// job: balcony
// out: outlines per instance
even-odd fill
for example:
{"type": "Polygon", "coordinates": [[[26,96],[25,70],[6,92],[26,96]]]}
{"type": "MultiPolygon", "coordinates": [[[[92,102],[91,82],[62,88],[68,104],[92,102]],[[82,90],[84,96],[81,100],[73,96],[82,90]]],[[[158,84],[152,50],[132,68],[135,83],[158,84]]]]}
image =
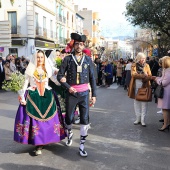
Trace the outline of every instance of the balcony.
{"type": "Polygon", "coordinates": [[[63,17],[63,23],[66,24],[66,17],[63,17]]]}
{"type": "Polygon", "coordinates": [[[21,34],[21,26],[11,26],[11,34],[21,34]]]}
{"type": "Polygon", "coordinates": [[[60,22],[62,22],[62,18],[63,18],[61,14],[59,14],[59,18],[58,18],[60,22]]]}
{"type": "Polygon", "coordinates": [[[66,38],[62,37],[59,37],[59,44],[66,44],[66,38]]]}
{"type": "Polygon", "coordinates": [[[57,33],[53,31],[49,30],[45,28],[40,27],[36,27],[35,31],[35,35],[41,38],[52,39],[57,39],[57,33]]]}
{"type": "Polygon", "coordinates": [[[43,35],[46,39],[47,37],[47,29],[45,28],[43,28],[43,35]]]}
{"type": "Polygon", "coordinates": [[[42,36],[43,35],[42,32],[42,27],[36,27],[36,35],[38,36],[42,36]]]}

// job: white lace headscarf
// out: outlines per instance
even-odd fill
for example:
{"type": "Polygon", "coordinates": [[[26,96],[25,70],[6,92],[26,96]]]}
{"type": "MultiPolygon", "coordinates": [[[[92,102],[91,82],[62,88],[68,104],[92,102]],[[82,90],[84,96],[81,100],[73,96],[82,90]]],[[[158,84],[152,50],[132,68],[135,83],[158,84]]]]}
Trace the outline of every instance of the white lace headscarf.
{"type": "Polygon", "coordinates": [[[56,50],[53,50],[49,56],[48,58],[49,62],[52,67],[55,66],[56,60],[55,62],[56,56],[56,50]]]}
{"type": "MultiPolygon", "coordinates": [[[[33,54],[32,58],[31,58],[29,63],[26,69],[25,74],[26,74],[32,77],[37,66],[37,53],[41,51],[40,49],[38,52],[37,50],[37,52],[33,54]]],[[[52,75],[52,69],[51,65],[50,65],[48,60],[44,52],[43,52],[45,59],[45,67],[47,74],[47,75],[49,79],[52,75]]]]}

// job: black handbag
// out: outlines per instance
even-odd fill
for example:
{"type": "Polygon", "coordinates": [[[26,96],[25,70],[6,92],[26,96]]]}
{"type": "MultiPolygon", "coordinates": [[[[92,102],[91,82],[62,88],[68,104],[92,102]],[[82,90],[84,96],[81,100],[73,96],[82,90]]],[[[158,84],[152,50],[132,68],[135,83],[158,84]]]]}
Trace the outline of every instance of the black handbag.
{"type": "Polygon", "coordinates": [[[163,88],[162,83],[156,87],[154,94],[157,98],[163,98],[164,92],[164,86],[163,88]]]}

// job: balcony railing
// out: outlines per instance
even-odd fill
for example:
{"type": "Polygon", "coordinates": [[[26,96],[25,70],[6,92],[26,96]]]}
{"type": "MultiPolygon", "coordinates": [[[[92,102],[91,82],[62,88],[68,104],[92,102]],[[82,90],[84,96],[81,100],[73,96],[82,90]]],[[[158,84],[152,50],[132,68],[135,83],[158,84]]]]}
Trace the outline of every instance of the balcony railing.
{"type": "Polygon", "coordinates": [[[42,28],[40,27],[36,27],[36,28],[35,32],[36,30],[35,34],[39,36],[42,36],[42,28]]]}
{"type": "Polygon", "coordinates": [[[49,30],[45,28],[40,27],[36,27],[35,32],[36,36],[40,36],[46,38],[53,39],[57,39],[57,35],[56,32],[49,30]]]}
{"type": "Polygon", "coordinates": [[[66,17],[63,17],[63,23],[66,24],[66,17]]]}
{"type": "Polygon", "coordinates": [[[63,15],[59,14],[59,21],[62,22],[62,16],[63,15]]]}
{"type": "Polygon", "coordinates": [[[62,37],[59,37],[59,44],[66,44],[66,38],[62,37]]]}
{"type": "Polygon", "coordinates": [[[21,26],[11,26],[11,34],[21,34],[21,26]]]}
{"type": "Polygon", "coordinates": [[[43,35],[46,39],[47,37],[47,29],[45,28],[43,28],[43,35]]]}

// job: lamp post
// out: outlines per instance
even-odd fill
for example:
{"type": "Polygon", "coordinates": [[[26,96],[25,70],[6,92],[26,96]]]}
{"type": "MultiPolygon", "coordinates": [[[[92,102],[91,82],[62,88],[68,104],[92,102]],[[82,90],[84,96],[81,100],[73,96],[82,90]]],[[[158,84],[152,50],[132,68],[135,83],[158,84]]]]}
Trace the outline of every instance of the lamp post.
{"type": "Polygon", "coordinates": [[[159,32],[157,32],[157,36],[158,44],[158,57],[161,58],[160,51],[160,43],[161,33],[159,32]]]}

